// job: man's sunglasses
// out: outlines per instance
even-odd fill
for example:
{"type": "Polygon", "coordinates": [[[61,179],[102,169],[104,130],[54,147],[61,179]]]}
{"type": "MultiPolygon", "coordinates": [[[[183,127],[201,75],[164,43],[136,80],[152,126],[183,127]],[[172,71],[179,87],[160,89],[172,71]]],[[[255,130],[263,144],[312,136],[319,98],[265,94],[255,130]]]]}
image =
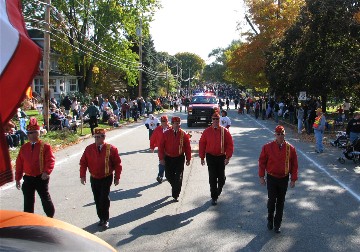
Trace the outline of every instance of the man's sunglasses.
{"type": "Polygon", "coordinates": [[[212,118],[212,120],[219,120],[219,118],[212,118]]]}
{"type": "Polygon", "coordinates": [[[27,134],[32,134],[37,132],[35,131],[31,132],[27,132],[27,134]]]}
{"type": "Polygon", "coordinates": [[[277,136],[281,135],[285,135],[285,133],[276,133],[276,135],[279,135],[277,136]]]}
{"type": "Polygon", "coordinates": [[[96,139],[105,137],[105,135],[98,135],[93,137],[96,138],[96,139]]]}

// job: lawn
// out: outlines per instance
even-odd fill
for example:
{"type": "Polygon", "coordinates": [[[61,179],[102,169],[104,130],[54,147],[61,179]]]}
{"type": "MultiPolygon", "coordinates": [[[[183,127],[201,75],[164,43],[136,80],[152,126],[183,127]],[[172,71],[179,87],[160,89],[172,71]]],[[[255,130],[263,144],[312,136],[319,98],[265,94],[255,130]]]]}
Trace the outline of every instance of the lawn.
{"type": "MultiPolygon", "coordinates": [[[[85,136],[89,136],[91,133],[91,131],[88,124],[84,124],[84,128],[79,127],[76,133],[73,133],[66,129],[62,130],[50,131],[40,137],[43,141],[49,143],[54,151],[56,151],[65,147],[71,145],[78,143],[85,136]]],[[[28,117],[36,117],[39,125],[42,126],[44,122],[43,117],[37,110],[27,110],[26,113],[28,117]]],[[[11,160],[15,161],[19,151],[20,147],[17,147],[14,151],[9,151],[11,160]]],[[[101,123],[101,119],[98,124],[98,128],[104,128],[108,130],[114,129],[114,127],[101,123]]],[[[128,121],[120,120],[120,126],[125,124],[134,122],[132,118],[128,121]]],[[[19,121],[13,120],[17,126],[19,129],[19,121]]],[[[139,120],[143,120],[143,117],[140,117],[139,120]]]]}

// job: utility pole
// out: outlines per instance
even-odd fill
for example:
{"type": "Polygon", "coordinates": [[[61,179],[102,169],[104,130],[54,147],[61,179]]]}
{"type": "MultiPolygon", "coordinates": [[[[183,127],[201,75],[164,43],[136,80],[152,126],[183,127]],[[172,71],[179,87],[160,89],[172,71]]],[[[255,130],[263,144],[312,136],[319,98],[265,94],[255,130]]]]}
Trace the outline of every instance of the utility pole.
{"type": "Polygon", "coordinates": [[[166,76],[167,90],[167,96],[169,96],[169,88],[168,73],[168,66],[166,61],[165,60],[166,68],[166,76]]]}
{"type": "Polygon", "coordinates": [[[137,32],[139,37],[139,67],[140,65],[139,74],[139,84],[138,97],[141,97],[142,95],[142,18],[140,18],[140,24],[137,32]]]}
{"type": "Polygon", "coordinates": [[[49,84],[50,52],[50,8],[51,0],[46,0],[45,21],[44,45],[43,58],[43,71],[44,93],[44,99],[43,110],[44,122],[46,130],[49,130],[49,84]]]}
{"type": "Polygon", "coordinates": [[[180,88],[181,90],[179,83],[178,78],[179,80],[179,71],[178,62],[176,68],[177,66],[177,73],[176,77],[177,75],[176,80],[178,88],[178,95],[180,95],[180,88]]]}
{"type": "Polygon", "coordinates": [[[191,68],[189,68],[189,78],[188,91],[188,95],[190,96],[191,95],[190,90],[190,86],[191,82],[190,73],[191,68]]]}

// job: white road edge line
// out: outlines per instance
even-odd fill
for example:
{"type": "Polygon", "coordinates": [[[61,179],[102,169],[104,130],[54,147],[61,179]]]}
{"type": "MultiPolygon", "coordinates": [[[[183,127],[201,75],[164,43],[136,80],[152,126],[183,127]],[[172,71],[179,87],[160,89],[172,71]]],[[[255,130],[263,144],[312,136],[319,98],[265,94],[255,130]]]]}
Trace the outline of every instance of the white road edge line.
{"type": "MultiPolygon", "coordinates": [[[[326,174],[329,177],[335,181],[338,185],[342,187],[348,192],[356,199],[360,202],[360,195],[359,195],[356,193],[348,186],[339,180],[335,177],[330,174],[325,168],[312,159],[310,157],[300,150],[297,149],[296,151],[306,158],[309,161],[313,164],[320,170],[326,174]]],[[[268,128],[264,125],[256,120],[255,120],[248,115],[247,116],[261,126],[266,129],[270,132],[273,133],[273,131],[268,128]]],[[[291,143],[291,142],[287,140],[287,141],[291,143]]]]}
{"type": "MultiPolygon", "coordinates": [[[[140,125],[135,127],[127,130],[119,134],[112,137],[106,139],[109,141],[109,142],[117,138],[127,134],[138,128],[143,127],[145,126],[142,124],[140,125]]],[[[80,151],[76,153],[71,155],[66,158],[63,159],[59,161],[56,161],[55,167],[56,167],[80,155],[84,152],[82,151],[80,151]]],[[[12,182],[0,188],[0,191],[4,191],[9,189],[15,186],[17,184],[14,182],[12,182]]]]}

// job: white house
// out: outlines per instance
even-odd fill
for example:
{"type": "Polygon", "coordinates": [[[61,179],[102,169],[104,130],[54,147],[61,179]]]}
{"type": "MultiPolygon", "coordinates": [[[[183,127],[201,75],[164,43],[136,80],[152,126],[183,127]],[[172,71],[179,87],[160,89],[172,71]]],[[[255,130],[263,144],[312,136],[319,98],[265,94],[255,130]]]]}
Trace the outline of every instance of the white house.
{"type": "MultiPolygon", "coordinates": [[[[61,96],[69,95],[70,97],[72,92],[73,93],[78,91],[78,76],[69,75],[60,71],[58,67],[58,61],[61,56],[51,48],[50,57],[50,65],[49,80],[50,98],[53,97],[59,101],[61,96]]],[[[43,77],[42,70],[43,72],[43,61],[40,62],[38,75],[35,76],[32,85],[32,90],[43,97],[44,88],[43,77]]],[[[43,50],[44,46],[44,39],[43,32],[33,29],[29,29],[28,33],[31,39],[43,50]]]]}

